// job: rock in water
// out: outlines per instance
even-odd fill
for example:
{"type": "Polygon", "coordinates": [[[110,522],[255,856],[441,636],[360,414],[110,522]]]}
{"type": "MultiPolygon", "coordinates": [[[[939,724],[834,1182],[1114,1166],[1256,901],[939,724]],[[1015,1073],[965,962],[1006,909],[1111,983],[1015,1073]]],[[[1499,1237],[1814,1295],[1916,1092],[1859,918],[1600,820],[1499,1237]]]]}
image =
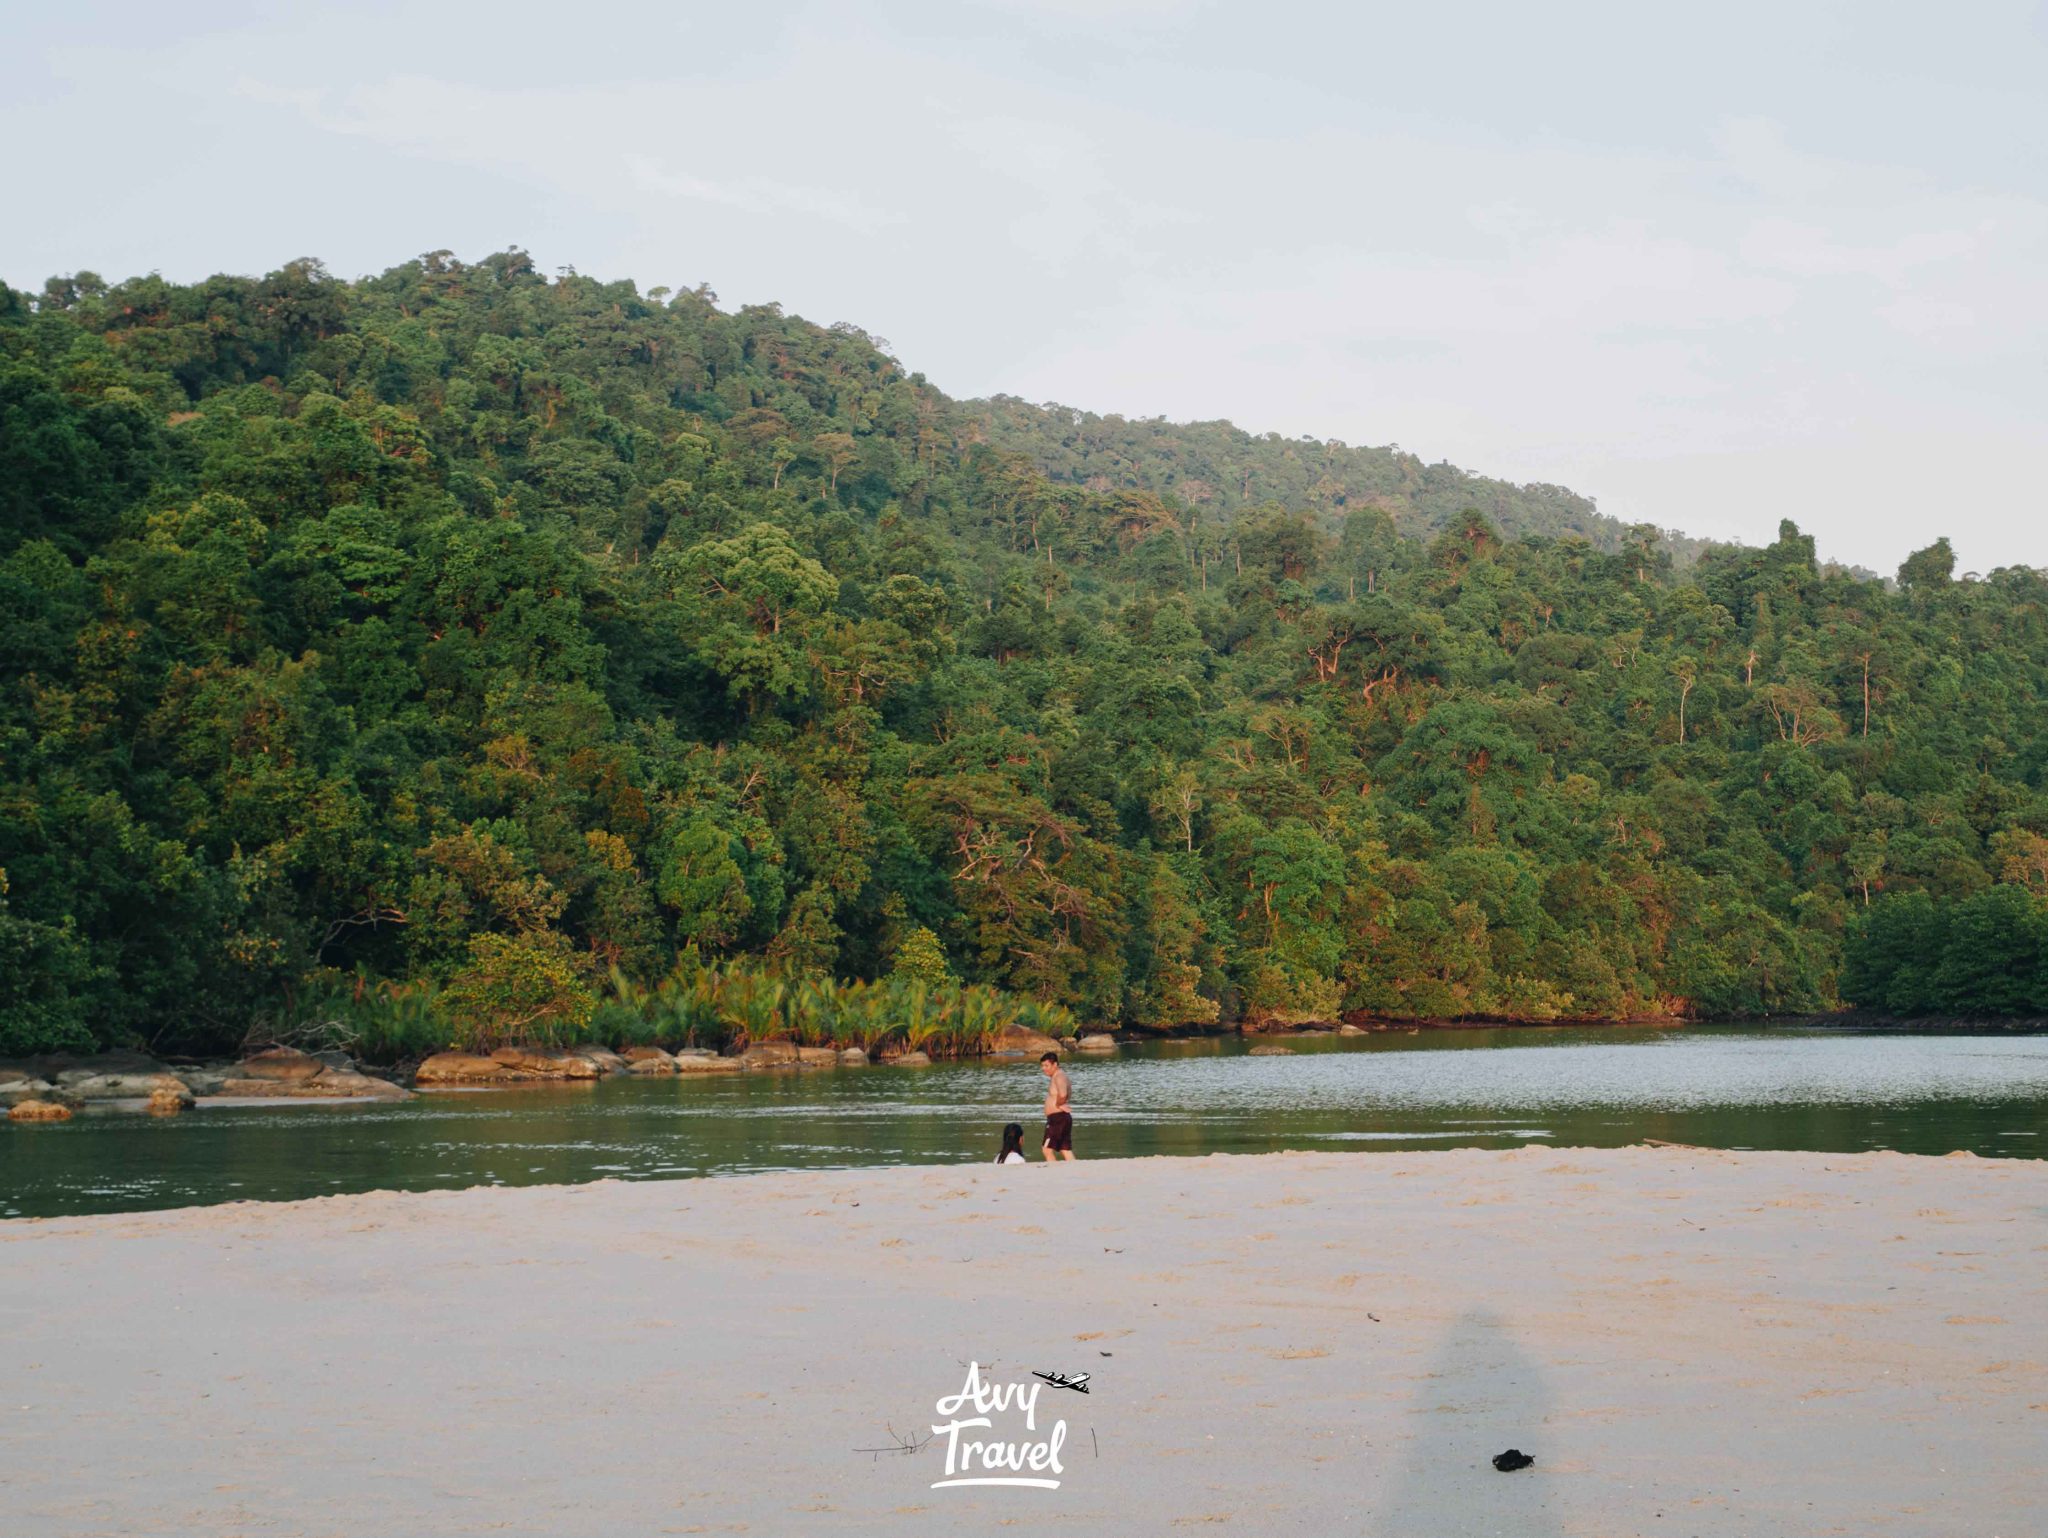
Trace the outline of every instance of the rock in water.
{"type": "Polygon", "coordinates": [[[1076,1050],[1091,1053],[1116,1051],[1119,1045],[1113,1036],[1105,1033],[1098,1033],[1080,1037],[1076,1045],[1076,1050]]]}
{"type": "Polygon", "coordinates": [[[1535,1460],[1518,1449],[1510,1448],[1492,1459],[1493,1466],[1500,1472],[1513,1472],[1531,1466],[1535,1460]]]}
{"type": "Polygon", "coordinates": [[[640,1046],[627,1048],[624,1054],[628,1073],[637,1076],[673,1076],[678,1072],[676,1061],[673,1057],[657,1048],[640,1046]]]}
{"type": "Polygon", "coordinates": [[[1267,1044],[1262,1044],[1251,1047],[1246,1055],[1263,1057],[1272,1056],[1295,1055],[1293,1048],[1283,1046],[1267,1044]]]}
{"type": "Polygon", "coordinates": [[[192,1097],[189,1090],[181,1094],[167,1089],[157,1089],[148,1096],[143,1107],[145,1113],[154,1116],[174,1116],[180,1114],[192,1104],[192,1097]]]}
{"type": "Polygon", "coordinates": [[[798,1048],[792,1042],[780,1040],[765,1040],[751,1043],[738,1058],[743,1066],[750,1069],[790,1067],[798,1066],[801,1060],[798,1048]]]}
{"type": "Polygon", "coordinates": [[[906,1051],[884,1060],[889,1066],[904,1067],[919,1067],[930,1066],[932,1060],[929,1055],[921,1051],[906,1051]]]}
{"type": "Polygon", "coordinates": [[[503,1082],[516,1076],[491,1058],[466,1052],[448,1051],[431,1055],[419,1064],[415,1077],[419,1084],[503,1082]]]}
{"type": "Polygon", "coordinates": [[[989,1055],[1026,1055],[1037,1057],[1048,1051],[1059,1051],[1062,1044],[1049,1036],[1019,1024],[1013,1023],[1004,1026],[994,1034],[988,1048],[989,1055]]]}
{"type": "Polygon", "coordinates": [[[680,1074],[727,1073],[741,1071],[747,1066],[741,1058],[687,1052],[677,1054],[674,1060],[675,1071],[680,1074]]]}
{"type": "Polygon", "coordinates": [[[344,1099],[365,1098],[398,1100],[411,1098],[411,1092],[391,1082],[362,1074],[346,1054],[335,1052],[309,1054],[290,1047],[275,1047],[255,1054],[232,1066],[221,1077],[193,1075],[193,1088],[204,1094],[232,1097],[344,1099]]]}
{"type": "Polygon", "coordinates": [[[622,1074],[631,1071],[628,1057],[601,1045],[585,1044],[572,1049],[595,1065],[601,1075],[622,1074]]]}
{"type": "Polygon", "coordinates": [[[272,1080],[286,1083],[313,1079],[328,1071],[330,1064],[319,1057],[288,1047],[275,1047],[255,1054],[238,1064],[233,1074],[235,1078],[272,1080]]]}
{"type": "Polygon", "coordinates": [[[605,1070],[599,1055],[624,1064],[606,1049],[544,1049],[500,1048],[488,1056],[458,1051],[436,1053],[423,1061],[416,1072],[416,1081],[422,1084],[465,1083],[523,1083],[538,1080],[589,1080],[601,1077],[605,1070]]]}
{"type": "Polygon", "coordinates": [[[346,1098],[371,1098],[387,1100],[401,1100],[413,1098],[412,1092],[390,1081],[354,1071],[337,1072],[331,1070],[306,1086],[302,1093],[317,1097],[346,1098]]]}
{"type": "Polygon", "coordinates": [[[868,1054],[864,1049],[856,1047],[842,1049],[839,1055],[839,1059],[842,1064],[852,1066],[865,1065],[869,1062],[868,1054]]]}
{"type": "Polygon", "coordinates": [[[11,1121],[31,1122],[50,1122],[70,1119],[72,1112],[68,1107],[52,1101],[31,1099],[19,1101],[8,1112],[11,1121]]]}
{"type": "Polygon", "coordinates": [[[592,1079],[602,1076],[597,1063],[577,1049],[555,1050],[538,1050],[507,1047],[498,1049],[491,1054],[492,1060],[522,1073],[537,1077],[572,1079],[592,1079]]]}
{"type": "Polygon", "coordinates": [[[72,1073],[60,1074],[59,1087],[82,1101],[141,1099],[161,1091],[190,1095],[183,1080],[167,1073],[153,1073],[114,1073],[83,1075],[72,1073]]]}

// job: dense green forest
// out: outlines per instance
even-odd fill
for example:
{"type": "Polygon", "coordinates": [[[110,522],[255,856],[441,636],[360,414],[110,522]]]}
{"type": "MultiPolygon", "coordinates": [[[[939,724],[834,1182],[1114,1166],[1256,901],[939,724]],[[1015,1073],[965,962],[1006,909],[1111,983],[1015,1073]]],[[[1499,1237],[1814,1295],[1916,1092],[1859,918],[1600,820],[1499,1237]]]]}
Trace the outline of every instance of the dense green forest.
{"type": "Polygon", "coordinates": [[[1271,505],[1312,511],[1323,528],[1337,531],[1352,510],[1385,512],[1395,532],[1425,538],[1467,512],[1478,511],[1508,538],[1579,536],[1609,554],[1651,536],[1683,566],[1697,559],[1710,545],[1675,530],[1646,531],[1601,514],[1591,501],[1559,486],[1511,484],[1472,475],[1446,463],[1429,464],[1394,447],[1366,448],[1308,438],[1254,437],[1225,422],[1175,424],[1159,419],[1104,417],[1055,405],[1033,406],[1008,396],[975,405],[975,431],[999,449],[1023,454],[1049,478],[1099,492],[1137,489],[1170,496],[1194,533],[1207,529],[1211,540],[1240,513],[1271,505]]]}
{"type": "Polygon", "coordinates": [[[1830,1009],[1847,998],[1895,1009],[2048,1010],[2048,580],[2024,567],[1961,579],[1938,539],[1884,584],[1825,566],[1791,523],[1768,549],[1710,548],[1608,520],[1564,490],[1491,483],[1399,453],[947,397],[853,328],[537,269],[516,250],[469,265],[440,252],[355,283],[300,261],[264,278],[53,280],[40,294],[0,293],[0,1052],[140,1039],[164,1051],[218,1047],[340,994],[587,1018],[591,1000],[646,997],[683,973],[973,983],[1128,1026],[1481,1015],[1529,1020],[1830,1009]],[[2003,960],[1971,968],[1994,930],[2003,960]]]}

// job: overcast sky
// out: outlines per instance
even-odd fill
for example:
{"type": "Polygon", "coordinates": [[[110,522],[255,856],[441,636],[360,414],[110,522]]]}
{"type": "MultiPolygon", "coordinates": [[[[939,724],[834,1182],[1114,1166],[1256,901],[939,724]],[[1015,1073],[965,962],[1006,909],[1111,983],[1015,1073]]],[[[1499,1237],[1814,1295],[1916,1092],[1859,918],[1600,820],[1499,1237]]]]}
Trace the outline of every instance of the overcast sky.
{"type": "Polygon", "coordinates": [[[725,305],[773,300],[819,322],[854,321],[958,397],[1001,392],[1133,415],[1228,417],[1250,429],[1388,444],[1503,478],[1566,483],[1616,515],[1756,543],[1792,516],[1833,556],[1883,570],[1945,532],[1968,570],[2048,558],[2048,5],[2019,3],[1455,4],[1214,5],[1163,0],[949,0],[929,5],[640,4],[192,4],[16,8],[0,51],[0,126],[10,147],[0,278],[35,289],[53,272],[261,272],[306,254],[351,277],[442,247],[469,259],[516,243],[544,266],[677,288],[709,281],[725,305]]]}

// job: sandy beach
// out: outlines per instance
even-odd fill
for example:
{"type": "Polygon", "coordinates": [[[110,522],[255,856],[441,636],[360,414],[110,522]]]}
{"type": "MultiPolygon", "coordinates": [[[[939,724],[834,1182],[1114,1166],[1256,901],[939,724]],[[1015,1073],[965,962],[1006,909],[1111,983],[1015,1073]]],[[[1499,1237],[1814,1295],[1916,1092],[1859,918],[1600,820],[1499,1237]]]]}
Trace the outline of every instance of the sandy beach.
{"type": "Polygon", "coordinates": [[[1172,1532],[1435,1535],[2034,1535],[2048,1520],[2048,1162],[1641,1149],[1105,1160],[1052,1169],[969,1166],[361,1197],[0,1224],[0,1326],[11,1346],[0,1423],[0,1496],[13,1531],[42,1534],[498,1534],[1172,1532]],[[975,1437],[1013,1450],[1053,1443],[1058,1487],[945,1486],[948,1443],[975,1437]],[[933,1437],[941,1400],[964,1395],[970,1361],[1007,1394],[984,1429],[933,1437]],[[1510,1446],[1537,1460],[1516,1474],[1490,1466],[1510,1446]],[[1090,1374],[1085,1395],[1032,1376],[1090,1374]]]}

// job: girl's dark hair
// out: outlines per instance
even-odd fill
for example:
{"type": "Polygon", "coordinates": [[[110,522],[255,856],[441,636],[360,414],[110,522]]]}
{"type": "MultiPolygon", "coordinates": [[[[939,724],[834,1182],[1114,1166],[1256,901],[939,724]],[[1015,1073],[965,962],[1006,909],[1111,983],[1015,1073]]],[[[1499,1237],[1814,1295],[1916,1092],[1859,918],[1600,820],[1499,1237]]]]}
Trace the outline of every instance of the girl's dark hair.
{"type": "Polygon", "coordinates": [[[1001,1149],[995,1162],[1002,1163],[1013,1152],[1022,1153],[1023,1130],[1020,1124],[1012,1123],[1005,1125],[1002,1134],[1003,1140],[1001,1149]]]}

